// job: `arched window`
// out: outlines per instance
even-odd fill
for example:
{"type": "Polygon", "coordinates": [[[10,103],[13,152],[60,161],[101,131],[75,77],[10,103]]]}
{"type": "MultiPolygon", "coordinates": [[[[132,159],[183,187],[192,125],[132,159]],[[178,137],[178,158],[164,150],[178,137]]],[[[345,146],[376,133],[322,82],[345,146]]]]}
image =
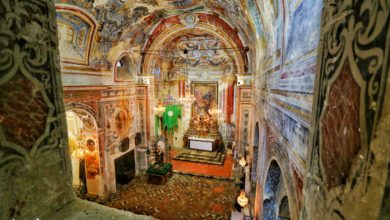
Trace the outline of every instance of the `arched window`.
{"type": "Polygon", "coordinates": [[[129,56],[123,56],[117,61],[116,66],[116,80],[119,81],[125,81],[134,80],[134,72],[132,62],[129,56]]]}
{"type": "Polygon", "coordinates": [[[290,219],[290,214],[288,206],[288,197],[284,196],[286,191],[283,178],[280,167],[274,159],[270,164],[267,174],[267,176],[264,188],[263,207],[263,219],[268,220],[286,220],[290,219]],[[278,201],[281,201],[280,205],[278,210],[278,201]],[[278,199],[283,198],[280,200],[278,199]]]}

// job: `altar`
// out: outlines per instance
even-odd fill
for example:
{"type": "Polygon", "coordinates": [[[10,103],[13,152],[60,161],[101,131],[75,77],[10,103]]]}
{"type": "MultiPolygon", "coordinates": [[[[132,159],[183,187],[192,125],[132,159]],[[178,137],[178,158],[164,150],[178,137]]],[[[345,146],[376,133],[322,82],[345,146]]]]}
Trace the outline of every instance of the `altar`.
{"type": "Polygon", "coordinates": [[[190,124],[189,128],[183,137],[183,141],[186,147],[191,150],[197,150],[210,151],[210,152],[214,151],[219,150],[222,145],[222,137],[218,130],[218,125],[217,120],[215,120],[211,117],[207,115],[203,116],[195,115],[190,119],[190,124]]]}
{"type": "Polygon", "coordinates": [[[204,138],[190,137],[188,138],[189,142],[189,147],[190,149],[199,150],[210,151],[214,151],[215,145],[215,139],[209,138],[204,138]]]}

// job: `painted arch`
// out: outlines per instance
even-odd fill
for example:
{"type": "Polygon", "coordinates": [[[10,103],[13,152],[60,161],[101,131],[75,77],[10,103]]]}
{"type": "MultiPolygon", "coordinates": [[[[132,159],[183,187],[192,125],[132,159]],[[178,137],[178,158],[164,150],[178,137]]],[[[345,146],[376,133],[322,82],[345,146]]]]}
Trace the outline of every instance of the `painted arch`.
{"type": "Polygon", "coordinates": [[[56,12],[58,31],[59,48],[60,52],[61,62],[74,64],[85,65],[89,65],[90,61],[90,57],[94,40],[97,32],[98,23],[94,17],[88,12],[81,8],[72,5],[64,4],[56,4],[56,12]]]}
{"type": "Polygon", "coordinates": [[[153,67],[156,62],[156,56],[154,52],[166,49],[166,45],[180,36],[193,33],[201,33],[212,38],[219,39],[221,44],[220,48],[234,48],[233,52],[229,52],[234,63],[235,71],[234,69],[235,74],[242,74],[248,72],[248,59],[244,42],[241,39],[236,29],[235,29],[225,21],[215,15],[202,13],[193,13],[195,14],[176,15],[162,20],[153,30],[143,48],[144,55],[142,59],[143,66],[141,68],[141,72],[148,75],[154,73],[153,67]]]}

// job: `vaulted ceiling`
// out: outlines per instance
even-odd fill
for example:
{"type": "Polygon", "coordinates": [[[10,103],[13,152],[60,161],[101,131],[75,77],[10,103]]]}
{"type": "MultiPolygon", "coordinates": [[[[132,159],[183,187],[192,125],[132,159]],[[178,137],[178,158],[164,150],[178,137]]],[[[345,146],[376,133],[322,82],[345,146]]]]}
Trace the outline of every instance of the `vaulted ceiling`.
{"type": "MultiPolygon", "coordinates": [[[[60,24],[60,35],[73,36],[68,38],[68,43],[72,43],[74,48],[82,48],[82,50],[63,50],[69,52],[64,60],[71,63],[75,62],[74,57],[81,58],[77,63],[96,66],[106,62],[112,65],[126,50],[133,51],[141,51],[140,56],[135,55],[135,59],[140,61],[145,59],[142,55],[146,50],[150,50],[161,42],[155,42],[155,37],[162,33],[157,33],[168,26],[172,31],[176,30],[175,34],[163,40],[179,40],[178,36],[183,35],[187,36],[186,40],[197,41],[214,38],[214,43],[219,44],[212,49],[223,48],[235,48],[239,51],[234,55],[231,51],[227,54],[220,51],[217,57],[225,56],[224,60],[238,59],[238,63],[226,65],[219,72],[233,71],[243,73],[248,72],[247,65],[247,54],[244,50],[255,37],[255,31],[250,24],[249,15],[245,13],[245,4],[241,1],[213,0],[134,0],[129,1],[111,0],[57,0],[57,17],[60,24]],[[76,14],[89,15],[89,19],[81,19],[75,22],[76,19],[70,19],[67,23],[65,18],[73,18],[76,14]],[[90,27],[82,29],[89,20],[90,27]],[[181,24],[184,28],[179,31],[180,27],[174,26],[181,24]],[[84,60],[89,56],[89,63],[84,60]],[[93,33],[95,24],[97,31],[93,33]],[[90,42],[94,42],[94,46],[89,45],[90,42]],[[81,24],[77,28],[75,23],[81,24]],[[201,27],[195,27],[199,23],[201,27]]],[[[168,46],[163,42],[165,50],[178,50],[182,44],[168,46]]],[[[221,61],[206,59],[209,64],[221,61]]],[[[212,53],[201,53],[210,57],[212,53]]],[[[198,46],[205,43],[199,41],[198,46]]],[[[66,42],[60,42],[60,46],[66,42]]],[[[140,71],[146,68],[140,67],[140,71]]]]}

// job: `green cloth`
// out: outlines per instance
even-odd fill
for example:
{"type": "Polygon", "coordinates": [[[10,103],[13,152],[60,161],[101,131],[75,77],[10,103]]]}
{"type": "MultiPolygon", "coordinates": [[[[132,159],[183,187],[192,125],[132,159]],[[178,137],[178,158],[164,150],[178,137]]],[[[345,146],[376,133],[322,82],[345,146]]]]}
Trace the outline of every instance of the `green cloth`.
{"type": "Polygon", "coordinates": [[[178,118],[181,117],[182,106],[180,105],[169,105],[165,107],[165,111],[163,115],[163,124],[164,130],[166,127],[168,131],[173,131],[173,129],[178,127],[178,118]]]}
{"type": "Polygon", "coordinates": [[[159,164],[155,164],[147,169],[147,173],[150,174],[160,175],[164,175],[172,168],[172,164],[170,163],[157,163],[159,164]]]}

